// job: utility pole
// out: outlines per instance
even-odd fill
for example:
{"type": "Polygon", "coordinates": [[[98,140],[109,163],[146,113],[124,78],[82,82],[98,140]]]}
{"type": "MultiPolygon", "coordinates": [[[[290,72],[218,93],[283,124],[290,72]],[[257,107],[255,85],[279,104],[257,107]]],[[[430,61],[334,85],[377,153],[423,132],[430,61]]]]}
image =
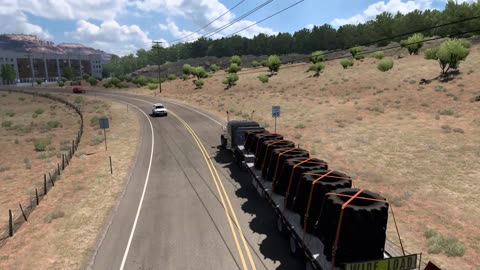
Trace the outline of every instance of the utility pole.
{"type": "Polygon", "coordinates": [[[159,93],[162,93],[161,82],[160,64],[161,61],[160,56],[160,44],[164,42],[158,41],[152,41],[153,45],[153,48],[156,48],[158,56],[158,71],[159,89],[159,93]]]}

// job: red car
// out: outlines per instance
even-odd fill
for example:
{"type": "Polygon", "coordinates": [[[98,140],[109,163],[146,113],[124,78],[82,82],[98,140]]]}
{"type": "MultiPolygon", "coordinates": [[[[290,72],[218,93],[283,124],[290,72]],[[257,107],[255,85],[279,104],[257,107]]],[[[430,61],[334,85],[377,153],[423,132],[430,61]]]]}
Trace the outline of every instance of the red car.
{"type": "Polygon", "coordinates": [[[74,87],[73,89],[73,93],[86,93],[86,90],[84,88],[78,87],[74,87]]]}

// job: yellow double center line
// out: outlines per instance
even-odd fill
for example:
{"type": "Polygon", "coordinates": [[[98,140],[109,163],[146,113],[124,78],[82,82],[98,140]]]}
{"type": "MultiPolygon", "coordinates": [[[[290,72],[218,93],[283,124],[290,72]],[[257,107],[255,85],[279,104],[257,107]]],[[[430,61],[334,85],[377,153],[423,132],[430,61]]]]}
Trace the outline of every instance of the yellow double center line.
{"type": "Polygon", "coordinates": [[[250,249],[246,242],[245,237],[242,230],[235,213],[228,195],[226,191],[222,181],[213,163],[210,158],[206,149],[203,144],[199,138],[190,126],[179,116],[170,110],[170,114],[174,116],[177,120],[181,122],[187,130],[192,136],[197,144],[207,164],[215,184],[217,190],[229,224],[231,230],[234,238],[237,249],[239,253],[243,269],[249,269],[245,260],[244,253],[240,245],[238,238],[237,233],[232,222],[232,216],[236,226],[238,230],[239,235],[248,258],[248,260],[252,270],[256,270],[255,264],[251,255],[250,249]]]}

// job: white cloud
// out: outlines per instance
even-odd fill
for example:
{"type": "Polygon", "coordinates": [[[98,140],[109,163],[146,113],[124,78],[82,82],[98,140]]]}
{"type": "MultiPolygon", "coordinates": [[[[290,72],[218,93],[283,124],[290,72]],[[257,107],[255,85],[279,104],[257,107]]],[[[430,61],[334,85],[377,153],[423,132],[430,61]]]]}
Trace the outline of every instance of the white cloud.
{"type": "Polygon", "coordinates": [[[412,11],[416,9],[423,10],[431,8],[433,0],[401,1],[403,0],[391,0],[387,2],[383,1],[372,4],[365,9],[361,14],[357,14],[348,18],[336,18],[330,23],[334,26],[339,26],[347,24],[356,24],[365,22],[384,12],[389,12],[394,14],[398,12],[405,14],[412,11]]]}
{"type": "Polygon", "coordinates": [[[172,21],[170,20],[165,24],[159,24],[159,28],[163,31],[167,31],[172,34],[172,36],[178,39],[182,39],[182,38],[186,37],[183,41],[192,41],[197,39],[201,37],[201,35],[192,31],[182,30],[172,21]]]}
{"type": "Polygon", "coordinates": [[[47,39],[51,38],[50,34],[39,26],[28,22],[27,17],[23,12],[17,10],[16,3],[12,3],[8,0],[0,0],[0,33],[28,34],[36,35],[42,38],[47,39]]]}
{"type": "Polygon", "coordinates": [[[109,20],[115,18],[115,16],[123,10],[126,0],[46,0],[11,0],[8,2],[16,2],[18,9],[24,12],[27,12],[33,15],[48,18],[61,19],[89,19],[91,18],[101,20],[109,20]]]}
{"type": "Polygon", "coordinates": [[[311,30],[312,30],[315,25],[313,24],[307,24],[304,28],[311,30]]]}
{"type": "Polygon", "coordinates": [[[121,55],[129,53],[134,53],[135,50],[142,48],[148,48],[152,46],[152,41],[148,36],[148,32],[144,32],[138,25],[120,25],[114,20],[103,21],[100,25],[96,25],[85,20],[81,20],[77,22],[77,29],[72,32],[66,32],[65,35],[79,41],[98,48],[121,55]]]}

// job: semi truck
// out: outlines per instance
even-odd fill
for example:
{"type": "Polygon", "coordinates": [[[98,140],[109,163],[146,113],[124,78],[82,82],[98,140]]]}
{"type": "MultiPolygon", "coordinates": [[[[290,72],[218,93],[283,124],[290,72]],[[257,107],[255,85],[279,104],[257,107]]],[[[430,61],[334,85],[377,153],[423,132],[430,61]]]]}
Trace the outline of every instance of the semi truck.
{"type": "Polygon", "coordinates": [[[292,141],[286,140],[282,135],[271,133],[255,121],[239,120],[229,120],[220,137],[222,151],[228,151],[233,155],[233,160],[241,169],[249,172],[252,184],[256,189],[259,196],[263,197],[275,212],[277,217],[276,226],[278,232],[288,238],[290,253],[306,260],[306,269],[356,270],[396,270],[421,269],[421,254],[407,254],[403,249],[401,239],[398,233],[400,246],[386,239],[386,230],[389,211],[393,212],[387,200],[376,193],[354,186],[354,180],[344,173],[331,169],[326,161],[312,157],[308,151],[300,148],[292,141]]]}

